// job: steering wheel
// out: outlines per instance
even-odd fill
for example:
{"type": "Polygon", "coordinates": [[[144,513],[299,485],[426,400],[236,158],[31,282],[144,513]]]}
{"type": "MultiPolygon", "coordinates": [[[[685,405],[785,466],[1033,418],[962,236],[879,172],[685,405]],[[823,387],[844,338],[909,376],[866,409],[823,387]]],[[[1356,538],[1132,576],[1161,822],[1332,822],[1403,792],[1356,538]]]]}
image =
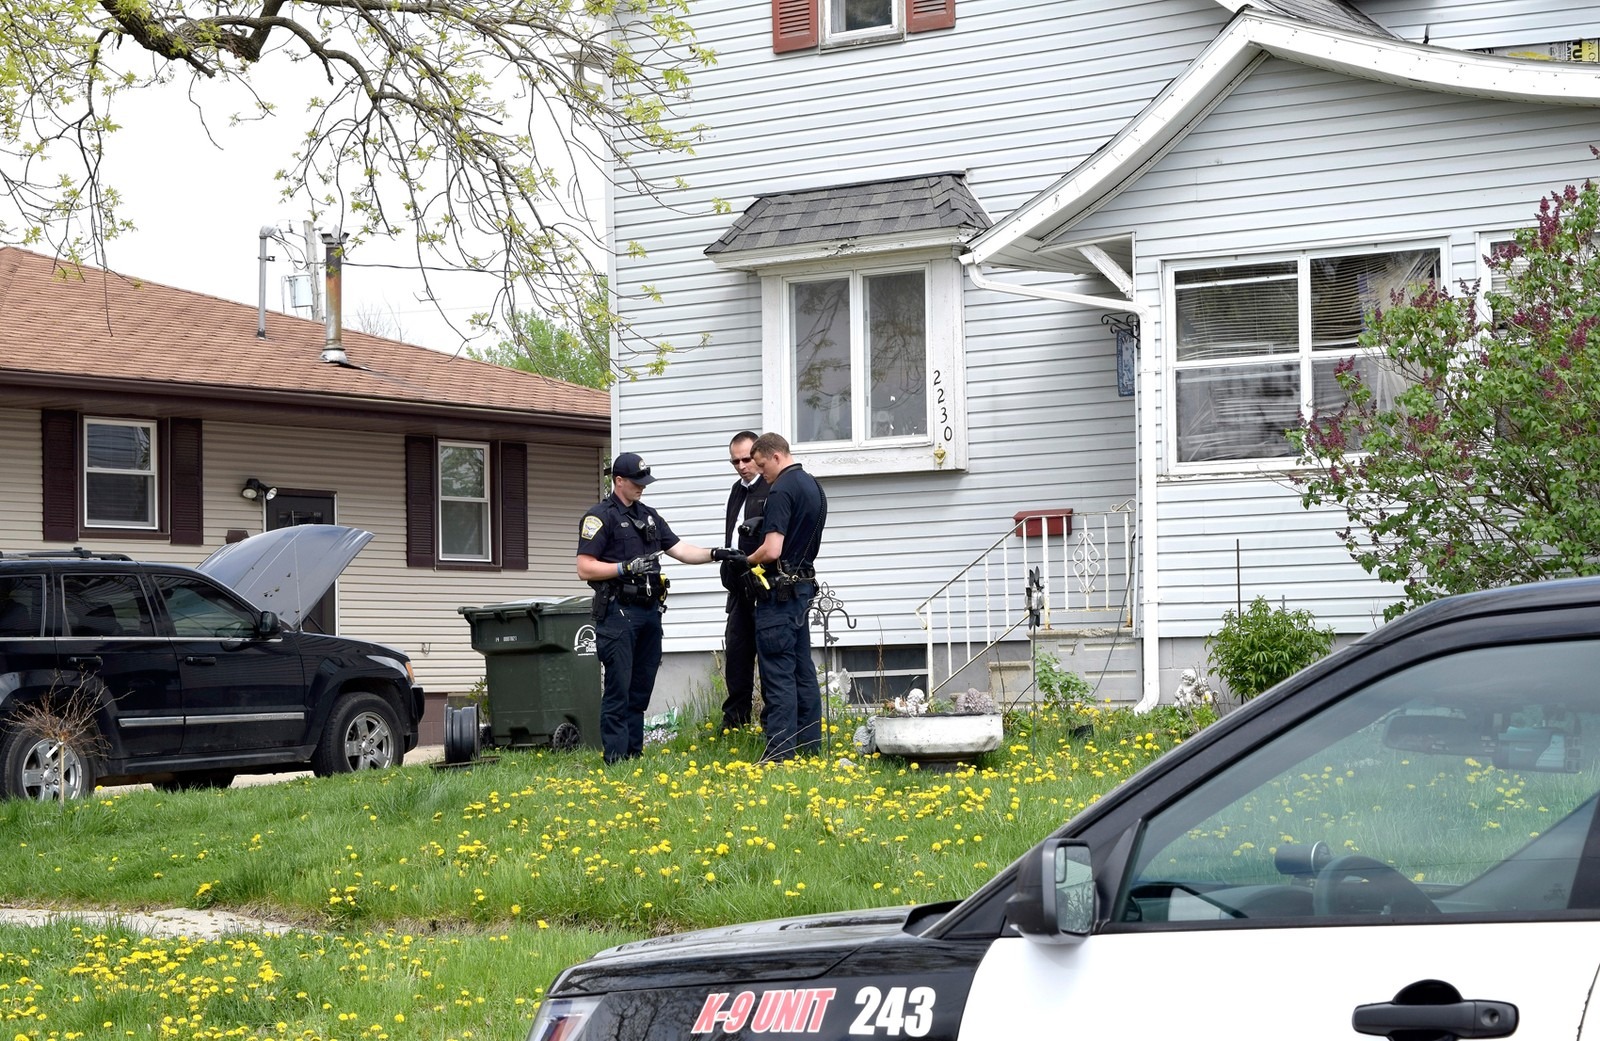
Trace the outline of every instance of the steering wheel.
{"type": "Polygon", "coordinates": [[[1361,854],[1351,854],[1334,858],[1318,872],[1313,891],[1313,909],[1317,916],[1352,913],[1354,908],[1376,905],[1383,914],[1436,914],[1439,910],[1429,897],[1407,877],[1390,865],[1361,854]],[[1367,883],[1371,886],[1357,895],[1350,890],[1350,884],[1357,881],[1367,883]]]}

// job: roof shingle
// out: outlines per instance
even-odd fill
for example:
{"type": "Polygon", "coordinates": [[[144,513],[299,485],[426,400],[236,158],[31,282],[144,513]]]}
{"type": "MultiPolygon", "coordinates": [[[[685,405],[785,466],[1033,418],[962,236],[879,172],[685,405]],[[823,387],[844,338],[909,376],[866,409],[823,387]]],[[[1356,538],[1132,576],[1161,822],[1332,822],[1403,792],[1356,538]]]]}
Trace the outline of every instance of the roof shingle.
{"type": "Polygon", "coordinates": [[[328,396],[330,408],[352,399],[506,411],[575,421],[586,426],[609,416],[610,398],[605,392],[347,329],[340,336],[352,368],[320,360],[326,332],[322,323],[271,312],[266,315],[267,337],[257,337],[258,313],[254,307],[92,268],[58,264],[53,258],[18,248],[0,248],[0,382],[9,374],[71,378],[87,375],[145,385],[150,390],[212,388],[328,396]]]}
{"type": "Polygon", "coordinates": [[[967,188],[962,174],[944,173],[759,196],[718,240],[704,250],[708,256],[763,249],[788,247],[875,235],[885,235],[944,230],[982,231],[990,226],[989,218],[967,188]]]}

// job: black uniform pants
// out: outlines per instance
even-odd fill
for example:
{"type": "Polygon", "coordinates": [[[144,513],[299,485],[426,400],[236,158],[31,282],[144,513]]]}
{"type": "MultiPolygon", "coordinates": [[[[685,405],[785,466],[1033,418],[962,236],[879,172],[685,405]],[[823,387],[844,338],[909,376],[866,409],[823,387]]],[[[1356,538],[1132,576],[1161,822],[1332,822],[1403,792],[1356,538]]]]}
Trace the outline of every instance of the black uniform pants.
{"type": "Polygon", "coordinates": [[[643,744],[643,716],[649,705],[662,655],[662,617],[660,609],[653,605],[624,605],[613,599],[596,630],[597,653],[603,668],[603,690],[601,702],[601,733],[605,763],[640,756],[643,744]]]}
{"type": "MultiPolygon", "coordinates": [[[[725,674],[726,696],[722,706],[724,729],[735,729],[747,725],[752,718],[756,657],[754,605],[738,595],[729,595],[725,635],[725,674]]],[[[767,712],[764,705],[761,715],[761,723],[765,727],[767,712]]]]}

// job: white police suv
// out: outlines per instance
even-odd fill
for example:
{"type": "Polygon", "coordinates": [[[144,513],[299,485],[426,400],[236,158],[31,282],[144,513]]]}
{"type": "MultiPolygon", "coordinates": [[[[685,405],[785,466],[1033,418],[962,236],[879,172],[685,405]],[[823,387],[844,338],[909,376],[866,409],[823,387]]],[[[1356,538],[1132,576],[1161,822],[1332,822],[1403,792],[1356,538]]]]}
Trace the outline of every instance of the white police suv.
{"type": "Polygon", "coordinates": [[[1577,579],[1455,597],[1416,610],[1306,670],[1161,758],[959,903],[798,918],[695,932],[618,946],[561,973],[540,1010],[529,1041],[743,1041],[760,1036],[822,1038],[1004,1039],[1353,1038],[1364,1035],[1411,1041],[1457,1038],[1600,1039],[1600,1022],[1590,1029],[1600,947],[1600,580],[1577,579]]]}

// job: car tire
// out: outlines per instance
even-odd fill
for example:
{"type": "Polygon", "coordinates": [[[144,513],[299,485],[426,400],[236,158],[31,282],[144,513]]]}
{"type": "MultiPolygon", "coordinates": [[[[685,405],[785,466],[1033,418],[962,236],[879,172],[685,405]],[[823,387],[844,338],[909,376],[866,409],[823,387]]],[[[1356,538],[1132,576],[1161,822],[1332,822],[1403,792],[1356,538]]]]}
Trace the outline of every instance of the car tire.
{"type": "Polygon", "coordinates": [[[335,705],[312,757],[312,770],[318,777],[367,769],[379,769],[402,765],[404,752],[399,722],[393,708],[381,697],[368,693],[358,693],[342,697],[335,705]]]}
{"type": "Polygon", "coordinates": [[[95,761],[85,741],[70,739],[63,742],[30,724],[11,722],[0,728],[0,790],[5,796],[40,801],[53,801],[62,798],[64,786],[66,799],[83,798],[94,790],[97,778],[95,761]]]}
{"type": "Polygon", "coordinates": [[[195,771],[178,774],[171,778],[155,782],[151,785],[158,790],[169,792],[176,792],[206,789],[223,789],[231,786],[236,776],[232,771],[195,771]]]}

